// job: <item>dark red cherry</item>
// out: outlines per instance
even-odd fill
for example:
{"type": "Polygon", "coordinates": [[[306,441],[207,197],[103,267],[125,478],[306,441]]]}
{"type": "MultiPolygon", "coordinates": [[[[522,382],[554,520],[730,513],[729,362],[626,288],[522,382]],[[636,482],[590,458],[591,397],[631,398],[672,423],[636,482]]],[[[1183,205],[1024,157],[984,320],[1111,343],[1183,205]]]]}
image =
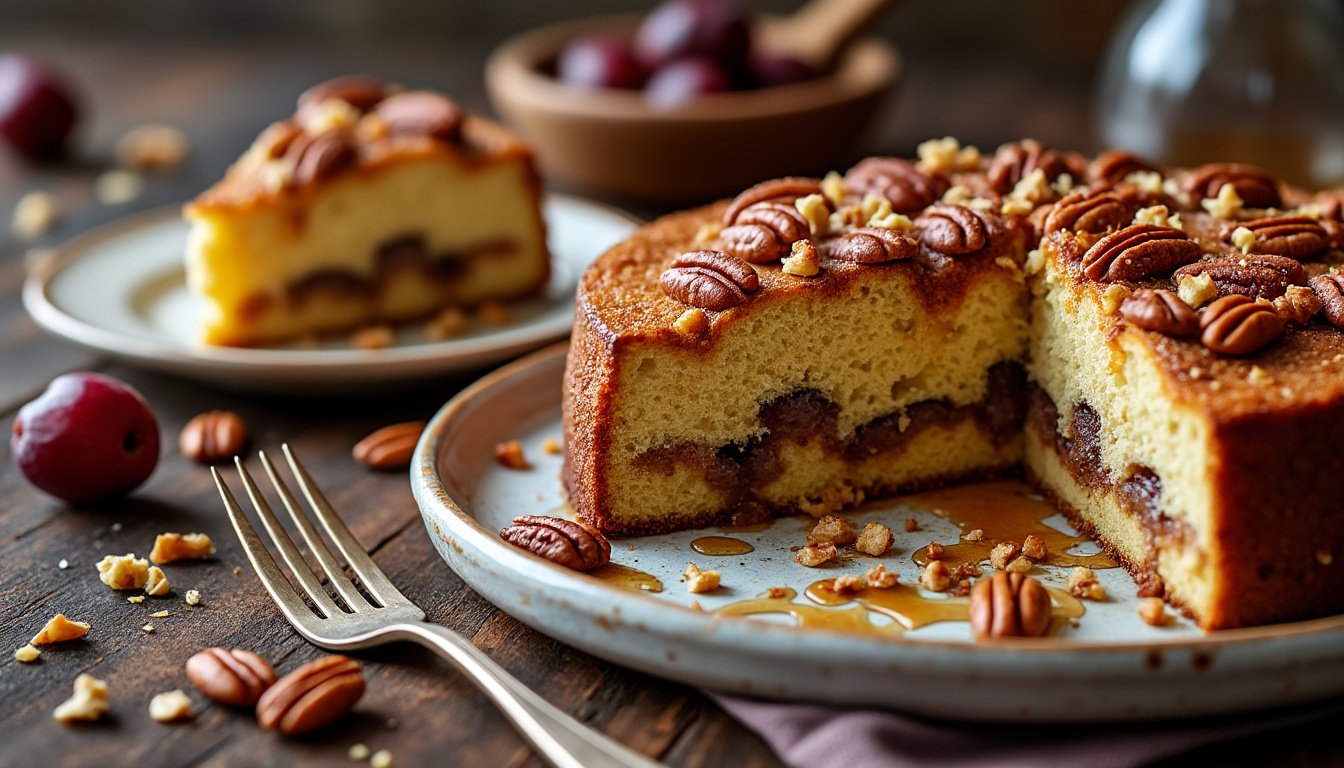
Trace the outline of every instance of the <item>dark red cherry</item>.
{"type": "Polygon", "coordinates": [[[556,73],[559,80],[569,85],[591,88],[639,89],[645,82],[645,72],[637,60],[630,45],[618,39],[600,36],[590,36],[576,39],[566,46],[558,59],[556,73]]]}
{"type": "Polygon", "coordinates": [[[657,7],[644,20],[636,33],[634,47],[637,58],[650,71],[658,69],[674,60],[693,56],[713,59],[727,69],[738,68],[745,60],[751,44],[747,18],[732,0],[668,0],[657,7]]]}
{"type": "Polygon", "coordinates": [[[73,96],[68,88],[53,71],[32,58],[16,55],[0,56],[0,135],[21,155],[37,160],[48,159],[60,154],[76,122],[78,113],[73,96]]]}
{"type": "Polygon", "coordinates": [[[732,88],[732,81],[725,69],[714,61],[704,57],[693,57],[674,61],[657,70],[650,78],[645,87],[646,99],[657,108],[674,108],[688,103],[705,94],[727,91],[732,88]]]}

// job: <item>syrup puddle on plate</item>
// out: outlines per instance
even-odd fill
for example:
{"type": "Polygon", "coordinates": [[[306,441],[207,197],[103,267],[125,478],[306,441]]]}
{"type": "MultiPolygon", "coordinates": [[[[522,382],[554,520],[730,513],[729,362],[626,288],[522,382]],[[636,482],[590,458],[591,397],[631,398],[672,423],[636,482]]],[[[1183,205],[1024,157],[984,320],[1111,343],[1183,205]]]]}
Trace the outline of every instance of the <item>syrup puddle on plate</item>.
{"type": "Polygon", "coordinates": [[[611,562],[601,567],[587,572],[588,575],[601,579],[605,582],[624,589],[636,592],[643,592],[656,593],[663,591],[662,581],[655,576],[632,567],[611,562]]]}
{"type": "Polygon", "coordinates": [[[743,555],[754,551],[755,547],[751,544],[743,540],[727,536],[704,536],[691,541],[690,548],[697,553],[708,556],[724,556],[743,555]]]}

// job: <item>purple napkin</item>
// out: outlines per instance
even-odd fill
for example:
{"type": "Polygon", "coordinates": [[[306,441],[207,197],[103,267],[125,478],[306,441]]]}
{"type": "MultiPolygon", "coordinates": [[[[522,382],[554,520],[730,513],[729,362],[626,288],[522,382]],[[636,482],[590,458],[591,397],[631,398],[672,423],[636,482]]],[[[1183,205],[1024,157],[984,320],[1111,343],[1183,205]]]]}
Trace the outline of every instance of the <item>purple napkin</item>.
{"type": "Polygon", "coordinates": [[[1195,721],[1107,725],[1070,724],[1041,726],[1014,724],[974,724],[929,720],[878,709],[852,709],[813,704],[764,701],[708,692],[723,709],[761,737],[786,764],[800,768],[865,768],[869,766],[956,766],[960,768],[1014,768],[1020,766],[1067,765],[1076,768],[1124,768],[1140,766],[1202,746],[1303,723],[1344,712],[1344,702],[1320,703],[1292,710],[1195,721]]]}

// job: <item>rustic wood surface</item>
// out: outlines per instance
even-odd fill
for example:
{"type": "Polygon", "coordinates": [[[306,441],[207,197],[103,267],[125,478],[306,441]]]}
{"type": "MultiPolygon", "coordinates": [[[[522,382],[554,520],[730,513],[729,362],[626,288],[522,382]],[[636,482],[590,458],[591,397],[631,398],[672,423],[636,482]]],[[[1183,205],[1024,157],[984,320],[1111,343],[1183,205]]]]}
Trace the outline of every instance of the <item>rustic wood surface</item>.
{"type": "MultiPolygon", "coordinates": [[[[20,766],[341,765],[352,743],[392,750],[397,765],[519,766],[541,764],[484,696],[430,653],[404,645],[364,654],[369,690],[352,717],[309,738],[283,739],[257,728],[250,715],[210,704],[185,681],[181,664],[202,646],[221,645],[255,649],[283,672],[322,654],[293,633],[265,594],[234,539],[207,470],[181,457],[174,445],[179,427],[199,411],[220,408],[238,411],[251,428],[253,448],[292,443],[365,546],[394,582],[435,621],[461,632],[540,694],[594,727],[674,766],[771,766],[779,763],[766,746],[694,689],[623,669],[559,644],[511,619],[468,589],[440,560],[425,535],[404,473],[374,473],[353,462],[349,448],[364,434],[387,423],[427,417],[475,375],[452,377],[378,396],[280,398],[241,394],[120,366],[46,338],[27,317],[18,301],[27,247],[6,233],[0,236],[0,420],[7,432],[17,408],[63,371],[101,370],[125,379],[145,394],[157,412],[165,449],[151,481],[129,498],[94,509],[71,509],[31,488],[13,467],[7,441],[0,445],[0,764],[20,766]],[[105,553],[148,553],[156,533],[167,530],[207,532],[220,548],[212,560],[166,567],[175,596],[134,605],[99,583],[93,564],[105,553]],[[112,688],[112,715],[101,723],[64,728],[49,716],[82,670],[107,680],[112,688]],[[39,664],[19,665],[9,655],[57,611],[94,626],[87,639],[45,649],[39,664]],[[181,687],[190,692],[198,715],[189,723],[165,727],[148,719],[146,708],[152,694],[181,687]],[[200,590],[204,604],[189,609],[180,598],[188,588],[200,590]],[[161,608],[171,612],[167,619],[146,618],[161,608]]],[[[0,31],[0,48],[35,52],[57,60],[78,79],[88,111],[75,158],[57,167],[35,168],[0,159],[0,213],[7,217],[19,195],[35,187],[55,193],[63,217],[55,231],[36,245],[48,245],[132,211],[187,199],[213,180],[266,122],[288,110],[297,91],[320,78],[348,71],[367,71],[400,81],[442,87],[474,109],[487,108],[478,75],[489,40],[445,49],[419,46],[331,49],[277,42],[238,46],[163,43],[143,46],[32,36],[15,39],[0,31]],[[107,207],[93,201],[92,181],[108,164],[115,138],[128,128],[151,119],[180,125],[194,140],[190,161],[177,172],[151,176],[144,196],[128,206],[107,207]]],[[[1064,80],[1042,88],[1029,71],[1000,66],[973,84],[960,112],[909,108],[887,115],[872,148],[907,154],[920,137],[961,129],[985,145],[1026,133],[1085,147],[1086,123],[1076,115],[1085,83],[1064,80]],[[986,104],[1009,105],[1034,92],[1038,110],[999,110],[992,125],[981,119],[986,104]]],[[[1257,738],[1199,753],[1202,760],[1227,764],[1306,764],[1344,757],[1326,727],[1257,738]]],[[[902,98],[916,105],[961,82],[975,62],[960,58],[915,69],[902,98]]]]}

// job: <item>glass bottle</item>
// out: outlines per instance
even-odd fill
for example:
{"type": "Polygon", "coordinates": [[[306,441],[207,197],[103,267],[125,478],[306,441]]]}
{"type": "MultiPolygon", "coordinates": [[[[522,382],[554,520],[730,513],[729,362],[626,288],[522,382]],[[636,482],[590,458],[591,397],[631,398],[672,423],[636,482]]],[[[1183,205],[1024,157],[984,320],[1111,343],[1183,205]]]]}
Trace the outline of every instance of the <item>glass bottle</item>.
{"type": "Polygon", "coordinates": [[[1099,137],[1105,145],[1127,148],[1159,162],[1193,166],[1210,161],[1236,161],[1257,164],[1291,182],[1311,188],[1344,186],[1344,15],[1340,0],[1148,0],[1137,4],[1118,27],[1104,59],[1097,90],[1095,114],[1099,137]]]}

